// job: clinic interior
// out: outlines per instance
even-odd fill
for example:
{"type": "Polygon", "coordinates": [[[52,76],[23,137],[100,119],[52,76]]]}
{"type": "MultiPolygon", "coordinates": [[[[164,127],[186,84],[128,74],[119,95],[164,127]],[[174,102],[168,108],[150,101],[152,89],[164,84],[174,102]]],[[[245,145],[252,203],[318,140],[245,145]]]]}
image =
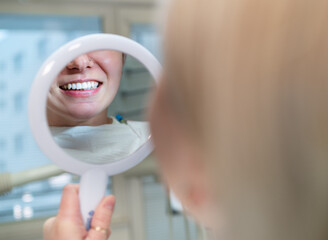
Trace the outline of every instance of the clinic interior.
{"type": "MultiPolygon", "coordinates": [[[[76,38],[95,33],[105,33],[116,34],[130,38],[145,47],[161,62],[160,35],[158,31],[159,2],[154,0],[1,0],[0,5],[0,120],[0,183],[0,240],[4,239],[16,240],[20,239],[33,240],[42,239],[42,225],[46,219],[57,214],[62,190],[65,185],[71,183],[79,183],[79,176],[57,169],[49,158],[40,150],[32,135],[29,125],[28,108],[29,91],[39,69],[47,58],[61,46],[76,38]],[[52,174],[30,179],[28,174],[37,172],[47,168],[52,174]],[[6,186],[5,179],[17,179],[17,186],[6,186]]],[[[184,240],[196,240],[206,239],[205,231],[183,212],[180,204],[165,186],[160,181],[153,154],[149,154],[141,163],[125,172],[109,177],[106,191],[116,196],[116,205],[111,227],[112,233],[110,240],[165,240],[169,239],[184,240]]],[[[140,121],[145,121],[144,113],[147,111],[149,91],[157,86],[147,71],[137,61],[127,58],[122,74],[127,80],[118,90],[115,108],[124,117],[140,121]]]]}

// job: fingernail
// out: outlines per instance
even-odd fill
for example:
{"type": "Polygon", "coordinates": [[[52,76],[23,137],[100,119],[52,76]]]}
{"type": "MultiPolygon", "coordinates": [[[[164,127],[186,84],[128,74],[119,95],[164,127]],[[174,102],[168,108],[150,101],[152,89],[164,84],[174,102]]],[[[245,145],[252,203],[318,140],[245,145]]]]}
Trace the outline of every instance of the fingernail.
{"type": "Polygon", "coordinates": [[[115,209],[114,208],[115,201],[114,201],[113,197],[111,197],[108,199],[107,200],[104,205],[104,208],[111,210],[115,209]]]}

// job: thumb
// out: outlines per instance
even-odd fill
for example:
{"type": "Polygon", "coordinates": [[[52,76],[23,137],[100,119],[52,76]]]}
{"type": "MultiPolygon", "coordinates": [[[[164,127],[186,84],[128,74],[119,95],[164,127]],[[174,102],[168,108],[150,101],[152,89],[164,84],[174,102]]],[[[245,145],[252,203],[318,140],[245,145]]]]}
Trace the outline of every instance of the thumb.
{"type": "Polygon", "coordinates": [[[77,185],[69,184],[64,187],[61,201],[58,213],[58,217],[61,219],[68,219],[72,220],[81,219],[80,207],[79,200],[78,191],[79,193],[79,186],[77,185]]]}

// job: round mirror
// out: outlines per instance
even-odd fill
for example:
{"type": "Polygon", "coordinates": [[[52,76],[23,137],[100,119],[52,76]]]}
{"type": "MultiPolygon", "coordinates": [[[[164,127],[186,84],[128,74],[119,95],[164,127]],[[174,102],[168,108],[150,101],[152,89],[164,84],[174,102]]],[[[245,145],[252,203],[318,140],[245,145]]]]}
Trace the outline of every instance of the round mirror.
{"type": "Polygon", "coordinates": [[[87,228],[92,216],[92,212],[104,195],[108,177],[125,171],[140,163],[144,158],[152,152],[153,148],[147,122],[145,122],[145,114],[147,94],[157,80],[162,69],[159,62],[149,51],[133,40],[121,36],[109,34],[94,34],[73,40],[59,49],[49,57],[40,69],[35,79],[31,89],[29,101],[29,117],[32,132],[38,144],[47,157],[64,170],[81,176],[80,189],[80,205],[83,218],[87,228]]]}
{"type": "Polygon", "coordinates": [[[145,120],[145,113],[148,95],[154,83],[154,79],[144,65],[129,55],[118,51],[108,50],[99,50],[82,54],[71,61],[64,67],[53,81],[48,94],[46,112],[48,125],[56,143],[69,155],[80,161],[93,164],[106,164],[122,160],[132,154],[150,139],[148,124],[145,120]]]}

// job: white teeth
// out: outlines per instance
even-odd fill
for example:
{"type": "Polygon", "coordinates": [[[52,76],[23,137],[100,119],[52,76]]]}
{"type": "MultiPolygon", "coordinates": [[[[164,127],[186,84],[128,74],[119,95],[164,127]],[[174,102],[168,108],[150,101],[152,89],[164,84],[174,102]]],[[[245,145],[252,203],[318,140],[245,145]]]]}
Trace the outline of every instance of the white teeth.
{"type": "Polygon", "coordinates": [[[95,81],[87,81],[89,82],[75,83],[71,83],[61,86],[62,89],[67,90],[87,90],[94,89],[98,87],[99,83],[95,81]]]}

